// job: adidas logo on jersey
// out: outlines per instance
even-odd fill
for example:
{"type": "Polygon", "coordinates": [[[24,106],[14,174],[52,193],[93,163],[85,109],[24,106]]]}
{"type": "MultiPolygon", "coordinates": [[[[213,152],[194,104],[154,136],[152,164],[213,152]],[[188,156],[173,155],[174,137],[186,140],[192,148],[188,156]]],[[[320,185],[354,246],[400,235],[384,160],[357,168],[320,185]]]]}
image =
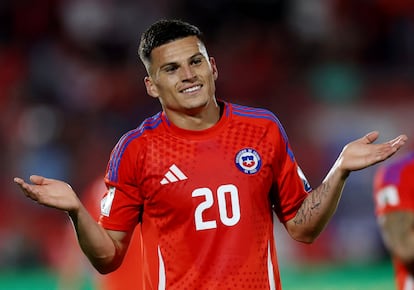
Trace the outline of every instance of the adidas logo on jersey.
{"type": "Polygon", "coordinates": [[[170,165],[169,171],[165,174],[163,179],[160,182],[160,184],[164,185],[166,184],[184,180],[188,179],[187,178],[187,177],[174,163],[171,167],[170,165]]]}

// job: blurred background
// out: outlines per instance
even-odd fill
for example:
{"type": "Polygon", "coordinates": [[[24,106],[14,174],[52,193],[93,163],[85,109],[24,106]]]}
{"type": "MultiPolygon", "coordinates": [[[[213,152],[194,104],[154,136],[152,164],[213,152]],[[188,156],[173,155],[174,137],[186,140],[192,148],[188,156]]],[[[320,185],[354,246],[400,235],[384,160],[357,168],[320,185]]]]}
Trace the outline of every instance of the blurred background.
{"type": "MultiPolygon", "coordinates": [[[[137,50],[140,34],[153,22],[161,18],[180,18],[198,25],[206,34],[208,53],[215,57],[219,71],[217,97],[225,100],[272,110],[284,125],[297,158],[310,183],[316,188],[345,144],[373,130],[381,131],[379,143],[403,133],[412,137],[414,122],[414,2],[409,0],[180,0],[173,1],[160,0],[1,0],[0,5],[0,161],[2,184],[0,200],[0,289],[57,289],[58,269],[66,262],[65,247],[69,220],[65,214],[35,204],[22,195],[12,181],[13,176],[27,178],[34,173],[68,181],[81,197],[97,180],[101,181],[112,148],[123,133],[138,126],[144,119],[161,110],[158,102],[147,95],[143,83],[145,72],[137,56],[137,50]]],[[[289,239],[281,225],[276,228],[283,283],[287,289],[311,289],[307,283],[316,276],[333,284],[338,283],[337,276],[345,267],[359,277],[359,284],[383,278],[388,288],[392,286],[392,270],[377,229],[372,198],[372,180],[375,167],[351,174],[337,213],[317,242],[310,246],[301,245],[289,239]],[[299,272],[301,279],[294,278],[299,272]]],[[[93,280],[94,273],[84,258],[80,257],[85,274],[82,279],[93,280]]],[[[356,287],[334,289],[369,289],[356,287]]],[[[412,142],[403,150],[412,149],[412,142]]],[[[348,274],[342,277],[349,280],[348,274]]]]}

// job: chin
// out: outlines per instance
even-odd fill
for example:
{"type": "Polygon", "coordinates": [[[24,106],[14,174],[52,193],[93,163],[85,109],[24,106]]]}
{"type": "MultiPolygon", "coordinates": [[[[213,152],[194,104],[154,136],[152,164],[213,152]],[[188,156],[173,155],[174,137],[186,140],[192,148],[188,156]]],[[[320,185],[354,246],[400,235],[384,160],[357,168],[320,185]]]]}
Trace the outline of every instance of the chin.
{"type": "Polygon", "coordinates": [[[193,97],[195,98],[190,98],[186,100],[186,107],[191,108],[197,108],[204,107],[208,105],[210,101],[210,99],[203,97],[193,97]]]}

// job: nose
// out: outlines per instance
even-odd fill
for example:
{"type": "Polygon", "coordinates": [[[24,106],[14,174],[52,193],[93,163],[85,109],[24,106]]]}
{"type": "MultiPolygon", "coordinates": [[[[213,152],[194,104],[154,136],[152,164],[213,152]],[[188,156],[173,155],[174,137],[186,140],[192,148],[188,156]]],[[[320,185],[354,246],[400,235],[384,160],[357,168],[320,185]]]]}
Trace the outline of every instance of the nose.
{"type": "Polygon", "coordinates": [[[182,70],[181,71],[182,75],[181,76],[183,81],[190,81],[195,79],[196,75],[193,68],[189,65],[184,65],[186,66],[182,66],[182,70]]]}

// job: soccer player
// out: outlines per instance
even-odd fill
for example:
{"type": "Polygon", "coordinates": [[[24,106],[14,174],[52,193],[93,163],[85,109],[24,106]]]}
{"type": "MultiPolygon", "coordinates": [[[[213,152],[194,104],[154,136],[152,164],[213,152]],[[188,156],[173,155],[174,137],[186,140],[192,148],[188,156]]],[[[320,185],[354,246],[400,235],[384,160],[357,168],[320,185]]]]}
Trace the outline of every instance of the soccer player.
{"type": "Polygon", "coordinates": [[[414,174],[414,152],[407,155],[403,158],[388,163],[378,168],[374,178],[374,198],[375,202],[377,219],[382,237],[385,245],[389,251],[393,260],[396,282],[396,289],[401,290],[414,290],[414,182],[413,178],[414,174]]]}
{"type": "Polygon", "coordinates": [[[108,163],[105,180],[108,189],[103,197],[99,223],[95,222],[67,183],[35,175],[30,177],[31,184],[16,176],[14,180],[28,197],[43,205],[67,211],[74,224],[81,249],[100,273],[108,273],[119,267],[130,241],[132,229],[139,223],[141,231],[145,285],[149,289],[281,289],[273,228],[273,211],[292,238],[303,243],[312,243],[327,224],[337,207],[345,182],[351,171],[362,169],[391,157],[407,140],[404,134],[382,144],[373,144],[380,134],[375,131],[346,145],[320,186],[312,190],[298,165],[282,125],[274,114],[268,110],[243,106],[231,103],[215,96],[215,83],[219,72],[214,58],[209,56],[200,30],[191,24],[177,20],[159,20],[143,33],[138,52],[148,74],[144,80],[147,93],[160,101],[162,111],[146,120],[137,128],[126,133],[114,147],[108,163]]]}

